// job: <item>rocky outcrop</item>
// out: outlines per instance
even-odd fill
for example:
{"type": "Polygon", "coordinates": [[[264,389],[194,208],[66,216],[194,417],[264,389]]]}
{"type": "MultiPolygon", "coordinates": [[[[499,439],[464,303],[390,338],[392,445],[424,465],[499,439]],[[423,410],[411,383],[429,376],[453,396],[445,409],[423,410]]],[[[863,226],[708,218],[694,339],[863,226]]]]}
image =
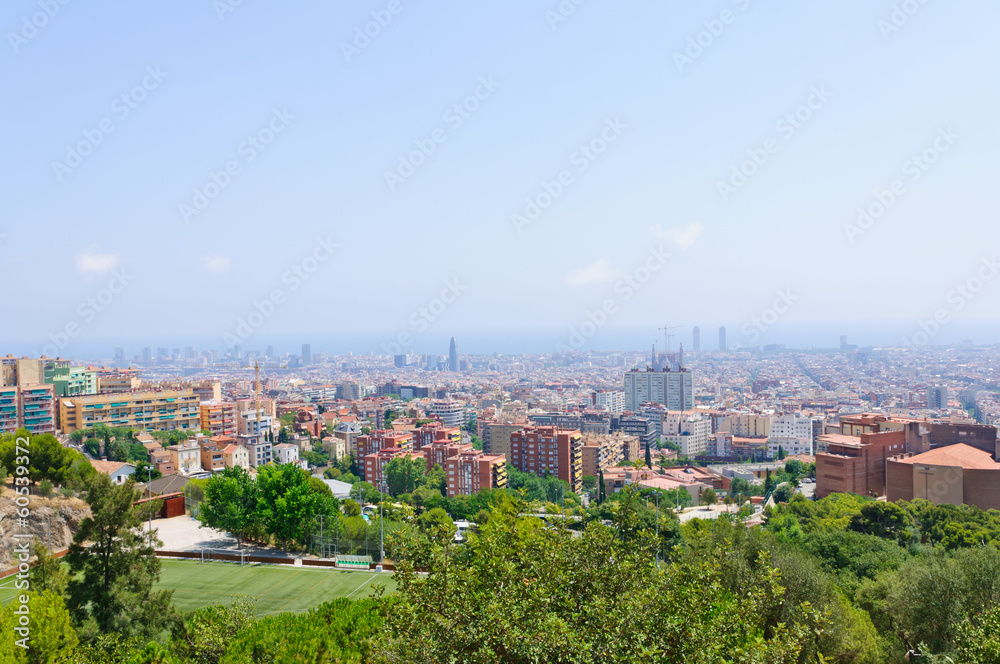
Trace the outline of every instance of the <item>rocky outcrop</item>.
{"type": "MultiPolygon", "coordinates": [[[[44,498],[33,494],[30,498],[27,531],[37,538],[51,550],[58,551],[68,548],[83,519],[91,514],[86,502],[76,498],[67,498],[56,496],[44,498]]],[[[14,565],[13,554],[14,547],[22,540],[14,539],[15,534],[21,532],[16,511],[20,509],[13,502],[15,495],[9,483],[0,496],[0,571],[14,565]]]]}

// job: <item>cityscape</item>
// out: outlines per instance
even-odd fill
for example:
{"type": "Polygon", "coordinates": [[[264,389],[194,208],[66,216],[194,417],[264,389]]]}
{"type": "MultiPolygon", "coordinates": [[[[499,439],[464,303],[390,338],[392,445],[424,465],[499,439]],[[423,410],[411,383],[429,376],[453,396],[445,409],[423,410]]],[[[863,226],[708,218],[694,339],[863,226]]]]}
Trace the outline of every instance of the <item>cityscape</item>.
{"type": "Polygon", "coordinates": [[[1000,272],[994,227],[1000,6],[981,0],[949,5],[918,0],[793,5],[734,0],[697,4],[556,0],[453,4],[401,0],[100,4],[53,0],[11,0],[1,8],[4,150],[0,253],[5,315],[0,318],[0,664],[516,664],[559,663],[1000,664],[1000,272]]]}

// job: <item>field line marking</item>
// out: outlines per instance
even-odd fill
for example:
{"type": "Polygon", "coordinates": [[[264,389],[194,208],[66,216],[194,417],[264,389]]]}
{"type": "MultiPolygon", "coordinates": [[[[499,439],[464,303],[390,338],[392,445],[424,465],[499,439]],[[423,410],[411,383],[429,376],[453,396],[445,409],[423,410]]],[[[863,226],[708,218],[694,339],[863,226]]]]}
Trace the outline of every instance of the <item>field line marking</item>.
{"type": "Polygon", "coordinates": [[[288,581],[294,576],[303,570],[298,570],[288,577],[281,580],[270,587],[268,589],[264,590],[262,594],[267,592],[277,586],[288,581]]]}
{"type": "Polygon", "coordinates": [[[371,577],[364,582],[353,591],[345,597],[349,598],[355,593],[377,577],[377,574],[371,577]]]}

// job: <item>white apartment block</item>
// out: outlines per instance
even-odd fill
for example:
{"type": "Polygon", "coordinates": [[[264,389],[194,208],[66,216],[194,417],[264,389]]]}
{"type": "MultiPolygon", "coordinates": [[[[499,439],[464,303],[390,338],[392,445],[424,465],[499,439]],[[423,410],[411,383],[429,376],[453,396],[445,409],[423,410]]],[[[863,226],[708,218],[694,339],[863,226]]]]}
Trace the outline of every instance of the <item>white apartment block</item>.
{"type": "Polygon", "coordinates": [[[465,410],[462,404],[458,401],[444,400],[435,400],[432,405],[431,409],[431,413],[436,416],[440,417],[445,427],[459,427],[465,424],[465,410]]]}
{"type": "Polygon", "coordinates": [[[592,401],[595,408],[605,410],[610,413],[617,414],[623,413],[625,409],[625,392],[614,390],[595,391],[592,395],[592,401]]]}
{"type": "Polygon", "coordinates": [[[690,410],[694,407],[693,392],[693,375],[687,371],[674,372],[666,371],[631,371],[624,374],[625,410],[635,412],[645,403],[657,403],[665,405],[669,410],[690,410]]]}
{"type": "Polygon", "coordinates": [[[661,439],[671,442],[679,446],[681,455],[693,458],[701,454],[712,453],[714,446],[714,441],[712,437],[712,427],[710,418],[703,418],[700,414],[680,413],[670,413],[664,416],[663,424],[664,428],[661,439]]]}
{"type": "Polygon", "coordinates": [[[271,416],[261,413],[260,421],[257,420],[257,414],[255,410],[248,410],[237,413],[237,435],[259,436],[264,434],[269,430],[273,432],[273,421],[271,416]]]}
{"type": "Polygon", "coordinates": [[[299,447],[296,445],[286,443],[273,446],[273,455],[275,462],[281,465],[291,463],[298,464],[299,458],[299,447]]]}
{"type": "Polygon", "coordinates": [[[785,414],[778,416],[773,416],[771,420],[770,433],[768,444],[768,452],[771,458],[777,458],[779,446],[789,455],[813,454],[813,420],[796,414],[785,414]]]}

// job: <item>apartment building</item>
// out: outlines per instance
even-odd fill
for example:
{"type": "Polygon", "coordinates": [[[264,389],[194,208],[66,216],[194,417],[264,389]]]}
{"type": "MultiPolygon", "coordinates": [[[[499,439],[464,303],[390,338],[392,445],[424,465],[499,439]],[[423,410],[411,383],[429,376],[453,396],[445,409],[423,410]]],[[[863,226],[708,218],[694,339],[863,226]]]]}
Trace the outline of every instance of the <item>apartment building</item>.
{"type": "Polygon", "coordinates": [[[434,400],[430,409],[430,413],[439,418],[444,426],[449,427],[461,427],[465,422],[465,408],[461,402],[450,400],[434,400]]]}
{"type": "Polygon", "coordinates": [[[792,413],[771,417],[770,435],[768,446],[768,452],[771,458],[777,458],[779,454],[779,447],[789,455],[813,455],[813,419],[792,413]]]}
{"type": "Polygon", "coordinates": [[[67,365],[53,366],[45,370],[45,382],[53,385],[54,393],[56,397],[74,396],[98,393],[98,383],[97,372],[81,366],[71,366],[67,365]]]}
{"type": "Polygon", "coordinates": [[[358,436],[357,441],[359,468],[365,481],[372,481],[367,475],[367,461],[361,462],[371,456],[388,449],[399,450],[401,454],[413,451],[412,432],[399,432],[392,430],[377,430],[371,434],[358,436]]]}
{"type": "Polygon", "coordinates": [[[385,481],[385,468],[391,460],[400,457],[408,457],[419,461],[424,461],[424,451],[403,450],[399,448],[389,447],[365,456],[359,466],[363,472],[365,480],[384,492],[386,488],[385,481]]]}
{"type": "Polygon", "coordinates": [[[574,491],[579,493],[582,489],[583,464],[582,435],[579,430],[558,429],[554,427],[527,427],[521,431],[511,435],[511,456],[510,461],[514,467],[521,471],[541,476],[550,474],[568,483],[574,491]]]}
{"type": "Polygon", "coordinates": [[[13,386],[0,387],[0,433],[13,433],[22,427],[32,433],[54,433],[56,428],[55,407],[55,399],[52,385],[38,384],[25,384],[13,386]]]}
{"type": "Polygon", "coordinates": [[[211,400],[200,402],[200,425],[202,430],[208,432],[212,436],[233,435],[237,434],[235,403],[211,400]]]}
{"type": "Polygon", "coordinates": [[[427,464],[427,471],[430,472],[435,466],[439,466],[443,469],[446,468],[447,460],[454,456],[474,449],[471,444],[464,444],[447,440],[440,440],[422,448],[427,464]]]}
{"type": "Polygon", "coordinates": [[[693,374],[685,369],[677,371],[648,369],[628,371],[624,375],[624,389],[625,397],[624,410],[635,412],[645,403],[656,403],[665,405],[669,410],[691,410],[694,406],[693,374]]]}
{"type": "Polygon", "coordinates": [[[582,434],[583,443],[582,450],[582,476],[598,476],[600,471],[616,465],[625,459],[626,438],[633,438],[638,446],[638,438],[628,437],[620,434],[616,435],[582,434]]]}
{"type": "Polygon", "coordinates": [[[521,430],[527,423],[522,421],[513,423],[487,423],[482,428],[483,451],[488,454],[503,455],[509,459],[510,453],[510,443],[511,435],[521,430]]]}
{"type": "Polygon", "coordinates": [[[749,413],[735,413],[727,416],[719,423],[717,430],[729,432],[735,436],[749,438],[766,438],[771,436],[771,416],[767,414],[749,413]]]}
{"type": "Polygon", "coordinates": [[[620,390],[600,390],[592,393],[591,397],[593,407],[599,410],[603,410],[610,413],[621,414],[625,409],[625,392],[620,390]]]}
{"type": "Polygon", "coordinates": [[[200,430],[200,406],[198,398],[189,390],[178,391],[167,390],[114,394],[86,395],[59,399],[59,427],[65,433],[90,428],[99,423],[112,427],[126,427],[151,430],[200,430]]]}
{"type": "Polygon", "coordinates": [[[506,460],[502,455],[489,455],[479,450],[467,449],[447,459],[446,464],[447,489],[449,498],[458,495],[472,495],[483,489],[492,489],[503,488],[507,487],[506,460]]]}
{"type": "Polygon", "coordinates": [[[236,437],[237,443],[247,449],[249,457],[249,463],[252,468],[256,468],[272,462],[273,458],[273,453],[272,444],[261,435],[249,434],[238,434],[236,437]]]}
{"type": "Polygon", "coordinates": [[[220,472],[226,467],[223,451],[227,445],[223,441],[218,438],[203,438],[198,441],[200,448],[200,458],[202,468],[207,471],[220,472]]]}
{"type": "Polygon", "coordinates": [[[697,412],[689,411],[685,413],[679,412],[667,413],[662,420],[663,432],[661,439],[672,443],[680,447],[680,455],[692,458],[709,453],[712,448],[712,424],[710,419],[697,412]]]}
{"type": "Polygon", "coordinates": [[[98,371],[97,380],[98,393],[119,393],[138,391],[142,382],[140,378],[137,370],[129,369],[102,369],[98,371]]]}
{"type": "Polygon", "coordinates": [[[460,444],[462,440],[462,433],[460,428],[456,427],[447,427],[439,425],[427,425],[412,430],[412,449],[417,450],[430,446],[433,443],[440,441],[449,441],[453,443],[460,444]]]}

